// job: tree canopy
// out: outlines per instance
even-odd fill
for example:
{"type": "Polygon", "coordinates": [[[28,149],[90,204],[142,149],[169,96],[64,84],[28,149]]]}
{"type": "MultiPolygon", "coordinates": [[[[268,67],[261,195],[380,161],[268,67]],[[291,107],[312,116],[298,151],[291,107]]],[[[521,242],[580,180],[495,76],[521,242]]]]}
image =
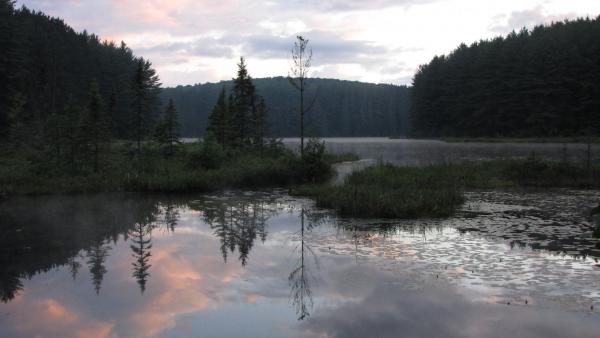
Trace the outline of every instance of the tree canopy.
{"type": "MultiPolygon", "coordinates": [[[[404,135],[408,132],[409,89],[404,86],[365,83],[330,79],[309,78],[306,94],[309,98],[316,97],[312,110],[305,117],[305,127],[307,136],[391,136],[404,135]]],[[[211,83],[164,88],[161,96],[164,101],[169,98],[173,99],[179,110],[182,123],[182,137],[196,137],[202,135],[208,125],[210,114],[223,88],[230,94],[233,86],[232,80],[216,83],[211,83]]],[[[285,77],[251,79],[253,83],[268,105],[268,113],[266,126],[272,136],[289,137],[298,136],[298,120],[297,93],[285,77]]]]}
{"type": "Polygon", "coordinates": [[[44,127],[49,117],[63,112],[66,107],[86,107],[88,102],[90,84],[95,79],[109,118],[109,125],[113,136],[121,139],[134,138],[137,131],[135,113],[132,107],[139,94],[133,84],[134,77],[140,74],[142,80],[146,81],[141,89],[145,98],[145,112],[149,117],[155,117],[158,111],[158,80],[150,62],[140,57],[135,56],[125,43],[117,45],[113,42],[101,41],[99,37],[86,31],[78,33],[65,23],[62,19],[51,17],[41,12],[32,11],[25,7],[15,10],[13,0],[0,0],[0,84],[0,137],[5,138],[9,137],[11,125],[25,124],[31,129],[29,134],[33,142],[33,135],[40,135],[39,144],[44,144],[43,136],[49,132],[44,127]]]}
{"type": "Polygon", "coordinates": [[[413,79],[411,117],[413,135],[422,137],[435,136],[491,136],[495,137],[566,136],[584,135],[600,128],[600,18],[559,22],[511,33],[506,36],[477,42],[469,46],[462,44],[449,55],[436,56],[427,64],[420,67],[413,79]]]}

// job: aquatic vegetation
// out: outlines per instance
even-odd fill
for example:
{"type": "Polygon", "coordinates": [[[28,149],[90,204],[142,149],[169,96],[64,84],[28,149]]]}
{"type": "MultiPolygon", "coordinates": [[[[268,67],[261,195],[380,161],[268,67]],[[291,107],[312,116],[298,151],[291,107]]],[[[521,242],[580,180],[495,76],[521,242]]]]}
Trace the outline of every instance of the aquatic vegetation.
{"type": "Polygon", "coordinates": [[[436,217],[450,216],[463,201],[463,190],[514,188],[600,188],[600,167],[593,165],[590,169],[567,162],[552,162],[531,157],[525,160],[519,159],[484,161],[475,161],[452,164],[438,164],[422,167],[399,167],[388,164],[379,164],[350,174],[341,185],[311,185],[294,188],[290,193],[314,197],[319,207],[335,209],[343,216],[397,218],[436,217]]]}
{"type": "Polygon", "coordinates": [[[425,216],[431,216],[442,217],[451,215],[464,200],[460,180],[442,165],[424,168],[410,167],[398,167],[388,164],[379,164],[353,173],[347,177],[342,185],[336,186],[307,186],[296,189],[293,193],[313,196],[316,200],[317,206],[334,209],[344,216],[395,218],[411,218],[425,216]]]}

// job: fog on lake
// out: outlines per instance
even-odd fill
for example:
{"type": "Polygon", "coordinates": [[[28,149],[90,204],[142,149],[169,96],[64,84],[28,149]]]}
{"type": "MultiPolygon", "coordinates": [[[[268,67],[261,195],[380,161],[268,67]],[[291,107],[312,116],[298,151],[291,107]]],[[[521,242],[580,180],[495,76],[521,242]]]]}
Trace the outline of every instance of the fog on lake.
{"type": "MultiPolygon", "coordinates": [[[[85,337],[90,336],[151,337],[370,337],[507,337],[598,337],[600,318],[592,305],[600,303],[600,277],[598,240],[591,237],[593,225],[587,214],[600,198],[600,191],[559,190],[539,191],[467,191],[466,202],[454,217],[446,219],[391,220],[340,218],[330,211],[317,209],[310,199],[290,197],[285,190],[230,191],[214,194],[170,195],[110,194],[16,197],[0,204],[0,337],[85,337]]],[[[327,147],[336,152],[357,152],[367,164],[382,160],[403,164],[422,164],[439,161],[530,155],[531,151],[550,158],[562,156],[563,144],[456,144],[428,141],[369,139],[327,139],[327,147]]],[[[569,145],[566,154],[577,161],[585,145],[569,145]]]]}

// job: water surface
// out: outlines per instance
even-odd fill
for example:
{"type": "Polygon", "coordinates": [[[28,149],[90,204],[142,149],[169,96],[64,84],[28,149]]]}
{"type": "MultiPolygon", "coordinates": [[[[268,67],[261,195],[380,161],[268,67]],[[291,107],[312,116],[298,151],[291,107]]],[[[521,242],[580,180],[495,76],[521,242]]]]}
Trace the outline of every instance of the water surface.
{"type": "Polygon", "coordinates": [[[598,337],[600,318],[591,305],[600,303],[600,271],[597,260],[600,255],[586,213],[600,195],[593,191],[559,191],[530,193],[490,192],[469,193],[463,209],[453,218],[442,220],[366,220],[340,219],[326,210],[316,210],[310,200],[291,197],[281,190],[262,192],[235,191],[209,195],[168,196],[125,194],[81,196],[20,197],[1,203],[0,254],[0,336],[13,337],[238,337],[432,337],[598,337]]]}
{"type": "MultiPolygon", "coordinates": [[[[384,161],[402,165],[425,165],[435,163],[442,163],[458,162],[468,160],[486,160],[504,158],[525,158],[532,155],[541,158],[560,161],[564,160],[572,162],[584,162],[587,158],[587,145],[579,143],[520,143],[500,142],[496,143],[482,142],[447,142],[435,140],[393,139],[378,137],[367,137],[363,138],[324,138],[328,152],[345,153],[349,152],[357,154],[362,160],[384,161]]],[[[287,146],[294,149],[299,148],[299,138],[286,138],[282,142],[287,146]]],[[[592,158],[597,159],[595,152],[597,145],[592,145],[592,158]]]]}

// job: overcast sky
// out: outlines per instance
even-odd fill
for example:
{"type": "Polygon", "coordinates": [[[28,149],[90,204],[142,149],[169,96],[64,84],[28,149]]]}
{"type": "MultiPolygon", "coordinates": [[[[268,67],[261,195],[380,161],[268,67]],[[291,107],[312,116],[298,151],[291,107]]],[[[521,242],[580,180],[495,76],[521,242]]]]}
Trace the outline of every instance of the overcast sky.
{"type": "Polygon", "coordinates": [[[450,52],[461,42],[469,43],[538,24],[582,16],[600,16],[600,0],[345,0],[291,0],[287,1],[261,0],[19,0],[17,4],[64,18],[66,22],[77,30],[86,29],[104,39],[126,42],[136,54],[150,59],[158,71],[162,81],[167,86],[211,82],[232,78],[240,55],[247,58],[252,77],[282,76],[288,73],[290,51],[296,35],[301,34],[310,40],[314,55],[312,76],[325,77],[381,83],[410,84],[413,73],[420,64],[427,63],[433,56],[450,52]]]}

